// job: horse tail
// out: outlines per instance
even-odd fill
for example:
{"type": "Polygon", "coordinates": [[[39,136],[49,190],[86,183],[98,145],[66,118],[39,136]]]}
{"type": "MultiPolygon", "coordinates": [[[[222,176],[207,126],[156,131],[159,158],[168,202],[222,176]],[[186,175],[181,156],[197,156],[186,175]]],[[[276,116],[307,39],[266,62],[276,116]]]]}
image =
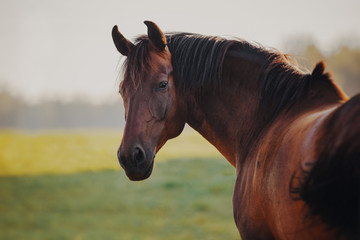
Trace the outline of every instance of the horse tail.
{"type": "Polygon", "coordinates": [[[351,239],[360,239],[360,168],[360,93],[345,103],[329,115],[324,121],[319,134],[316,145],[316,153],[318,157],[312,168],[309,172],[305,172],[306,175],[301,182],[298,193],[300,194],[300,198],[305,201],[309,208],[309,216],[317,216],[332,229],[337,229],[339,234],[351,239]]]}

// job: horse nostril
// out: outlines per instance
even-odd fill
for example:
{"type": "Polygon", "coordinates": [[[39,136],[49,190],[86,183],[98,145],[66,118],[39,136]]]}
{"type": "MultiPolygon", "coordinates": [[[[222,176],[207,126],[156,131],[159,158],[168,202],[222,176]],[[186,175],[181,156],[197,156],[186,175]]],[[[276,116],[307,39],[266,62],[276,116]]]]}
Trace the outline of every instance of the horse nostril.
{"type": "Polygon", "coordinates": [[[133,159],[135,162],[135,164],[140,163],[143,161],[145,156],[144,157],[144,153],[140,148],[136,147],[135,148],[133,151],[132,155],[133,159]]]}

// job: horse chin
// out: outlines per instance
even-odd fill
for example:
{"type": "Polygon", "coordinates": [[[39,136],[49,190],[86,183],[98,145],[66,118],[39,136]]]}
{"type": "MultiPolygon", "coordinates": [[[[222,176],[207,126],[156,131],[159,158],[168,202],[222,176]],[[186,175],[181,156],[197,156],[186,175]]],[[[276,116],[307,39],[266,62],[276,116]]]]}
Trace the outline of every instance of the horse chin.
{"type": "Polygon", "coordinates": [[[139,181],[144,180],[150,177],[150,176],[152,172],[154,163],[154,158],[151,163],[145,171],[137,171],[134,173],[133,171],[129,172],[130,171],[125,171],[126,174],[128,178],[132,181],[139,181]]]}

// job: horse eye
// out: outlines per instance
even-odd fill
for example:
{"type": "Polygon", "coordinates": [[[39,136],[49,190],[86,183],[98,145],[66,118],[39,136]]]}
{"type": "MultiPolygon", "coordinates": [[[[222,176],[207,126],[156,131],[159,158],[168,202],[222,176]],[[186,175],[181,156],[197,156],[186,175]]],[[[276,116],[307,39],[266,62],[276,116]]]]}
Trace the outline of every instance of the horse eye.
{"type": "Polygon", "coordinates": [[[159,90],[165,90],[167,88],[168,84],[168,82],[167,81],[164,81],[160,82],[158,86],[159,88],[159,90]]]}

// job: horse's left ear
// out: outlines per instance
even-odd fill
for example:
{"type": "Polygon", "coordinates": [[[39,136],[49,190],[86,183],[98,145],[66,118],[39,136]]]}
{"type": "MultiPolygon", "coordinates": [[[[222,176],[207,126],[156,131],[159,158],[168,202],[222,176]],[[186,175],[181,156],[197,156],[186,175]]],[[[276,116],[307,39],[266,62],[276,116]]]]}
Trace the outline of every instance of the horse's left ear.
{"type": "Polygon", "coordinates": [[[165,49],[167,43],[165,35],[163,33],[158,26],[154,23],[150,21],[144,21],[145,24],[148,28],[148,35],[149,39],[154,46],[157,50],[162,51],[165,49]]]}

